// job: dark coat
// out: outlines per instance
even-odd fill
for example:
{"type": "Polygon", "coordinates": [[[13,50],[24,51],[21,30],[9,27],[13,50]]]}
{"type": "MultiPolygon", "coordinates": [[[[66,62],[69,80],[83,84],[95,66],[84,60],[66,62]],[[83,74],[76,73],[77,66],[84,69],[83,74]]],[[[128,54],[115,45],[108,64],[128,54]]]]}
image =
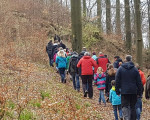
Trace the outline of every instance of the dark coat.
{"type": "Polygon", "coordinates": [[[106,90],[105,88],[106,91],[104,92],[109,93],[112,87],[111,85],[111,81],[116,79],[115,78],[116,71],[112,68],[113,69],[109,69],[106,77],[106,90]]]}
{"type": "Polygon", "coordinates": [[[56,44],[55,43],[52,47],[52,57],[56,54],[54,53],[58,53],[57,52],[58,45],[56,44]]]}
{"type": "Polygon", "coordinates": [[[146,99],[150,99],[150,75],[147,79],[145,87],[145,97],[146,99]]]}
{"type": "Polygon", "coordinates": [[[78,60],[79,62],[78,55],[72,55],[72,56],[69,61],[69,65],[68,72],[72,75],[79,74],[79,68],[77,68],[78,60]],[[74,59],[76,62],[76,67],[74,68],[72,68],[71,63],[74,59]]]}
{"type": "Polygon", "coordinates": [[[118,96],[120,93],[120,88],[121,90],[121,94],[134,94],[141,95],[142,93],[142,84],[141,80],[140,75],[136,67],[134,66],[133,62],[126,62],[122,64],[117,71],[115,81],[116,79],[116,92],[118,96]]]}
{"type": "Polygon", "coordinates": [[[66,45],[62,43],[61,42],[58,46],[59,47],[63,47],[61,48],[66,49],[66,45]]]}
{"type": "Polygon", "coordinates": [[[118,70],[119,66],[119,62],[123,62],[121,58],[118,58],[113,64],[114,68],[117,68],[118,70]]]}
{"type": "Polygon", "coordinates": [[[52,55],[52,49],[53,45],[52,42],[49,42],[47,46],[46,47],[46,52],[50,55],[52,55]]]}

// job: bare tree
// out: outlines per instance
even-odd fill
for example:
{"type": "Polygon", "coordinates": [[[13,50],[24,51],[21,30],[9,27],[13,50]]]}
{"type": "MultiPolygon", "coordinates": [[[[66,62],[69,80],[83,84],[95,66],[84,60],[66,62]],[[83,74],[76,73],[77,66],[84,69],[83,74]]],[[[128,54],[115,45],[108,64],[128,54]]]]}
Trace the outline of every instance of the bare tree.
{"type": "Polygon", "coordinates": [[[101,17],[102,12],[101,5],[101,0],[97,0],[97,12],[98,20],[97,18],[98,27],[100,31],[101,33],[102,31],[102,26],[101,19],[102,15],[101,17]]]}
{"type": "Polygon", "coordinates": [[[107,34],[110,34],[111,32],[111,10],[110,12],[111,8],[111,5],[110,0],[105,0],[106,4],[106,30],[107,34]]]}
{"type": "Polygon", "coordinates": [[[140,5],[140,0],[134,0],[135,12],[135,14],[136,18],[135,16],[136,24],[136,32],[139,33],[135,36],[137,36],[136,40],[137,39],[136,54],[136,58],[137,64],[138,62],[141,67],[142,65],[142,54],[143,42],[142,37],[141,24],[141,20],[140,5]]]}
{"type": "Polygon", "coordinates": [[[121,35],[121,27],[120,14],[120,0],[116,0],[116,33],[119,35],[121,35]]]}
{"type": "Polygon", "coordinates": [[[86,0],[83,0],[83,14],[85,18],[86,16],[86,0]]]}
{"type": "Polygon", "coordinates": [[[126,40],[126,49],[129,54],[131,54],[131,41],[132,43],[131,36],[131,28],[130,15],[130,9],[129,0],[124,0],[125,6],[125,26],[126,40]]]}
{"type": "Polygon", "coordinates": [[[82,29],[81,14],[81,0],[71,0],[71,14],[72,28],[72,37],[73,37],[72,41],[72,45],[73,51],[81,52],[82,46],[82,29]]]}
{"type": "Polygon", "coordinates": [[[148,8],[148,17],[149,29],[148,38],[149,36],[149,50],[150,48],[150,0],[147,0],[148,8]]]}

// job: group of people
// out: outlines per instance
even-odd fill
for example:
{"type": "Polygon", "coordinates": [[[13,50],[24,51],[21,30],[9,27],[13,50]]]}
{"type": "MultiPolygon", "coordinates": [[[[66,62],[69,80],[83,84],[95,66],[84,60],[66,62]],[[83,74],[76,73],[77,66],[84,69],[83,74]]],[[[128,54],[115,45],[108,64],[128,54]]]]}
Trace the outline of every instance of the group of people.
{"type": "Polygon", "coordinates": [[[123,60],[118,56],[114,56],[114,62],[112,65],[111,63],[107,57],[107,55],[105,55],[101,52],[99,52],[99,56],[97,57],[95,52],[92,53],[92,55],[88,52],[87,51],[85,47],[83,47],[81,54],[71,50],[68,50],[61,40],[58,44],[58,40],[55,40],[53,44],[52,41],[49,42],[46,48],[49,58],[49,63],[51,67],[54,67],[53,63],[55,62],[56,64],[56,68],[60,75],[62,83],[66,83],[66,73],[69,73],[70,77],[70,78],[73,82],[73,88],[79,92],[80,90],[80,79],[81,79],[84,98],[88,96],[91,100],[93,97],[93,86],[96,85],[98,90],[100,91],[99,94],[99,103],[100,105],[102,100],[104,104],[104,106],[106,106],[106,102],[111,102],[113,106],[114,116],[115,116],[115,120],[118,120],[117,109],[119,110],[119,118],[122,120],[140,120],[140,116],[142,111],[142,97],[144,89],[144,84],[146,83],[145,91],[145,95],[146,99],[150,99],[150,73],[146,81],[144,74],[140,69],[139,65],[132,62],[132,56],[128,54],[125,58],[125,61],[121,61],[123,60]]]}

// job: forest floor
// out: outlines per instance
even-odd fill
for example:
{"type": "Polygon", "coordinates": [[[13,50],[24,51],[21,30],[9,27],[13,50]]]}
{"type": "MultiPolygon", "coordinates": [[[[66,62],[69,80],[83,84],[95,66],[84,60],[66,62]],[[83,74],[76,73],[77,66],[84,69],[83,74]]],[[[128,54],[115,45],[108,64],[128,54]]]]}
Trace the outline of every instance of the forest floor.
{"type": "MultiPolygon", "coordinates": [[[[60,81],[59,73],[56,73],[55,68],[50,68],[48,64],[44,65],[39,63],[28,62],[20,58],[16,58],[3,53],[3,50],[0,50],[0,80],[1,84],[0,91],[0,100],[1,106],[0,117],[6,120],[15,120],[19,119],[24,120],[34,119],[39,120],[113,120],[114,118],[112,107],[110,103],[107,103],[107,106],[101,105],[98,104],[99,91],[97,90],[96,86],[93,86],[94,90],[94,95],[93,99],[84,98],[82,91],[78,92],[73,89],[72,80],[71,82],[68,75],[67,78],[67,83],[63,85],[60,81]]],[[[150,117],[150,101],[143,99],[143,110],[141,120],[148,120],[150,117]]],[[[80,82],[81,84],[81,79],[80,82]]]]}

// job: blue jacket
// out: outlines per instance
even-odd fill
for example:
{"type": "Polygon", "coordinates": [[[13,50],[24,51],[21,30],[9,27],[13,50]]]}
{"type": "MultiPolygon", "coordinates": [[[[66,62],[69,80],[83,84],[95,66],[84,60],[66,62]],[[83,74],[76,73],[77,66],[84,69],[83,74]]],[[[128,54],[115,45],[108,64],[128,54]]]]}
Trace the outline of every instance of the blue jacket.
{"type": "Polygon", "coordinates": [[[121,103],[121,96],[118,96],[115,91],[115,87],[114,86],[114,90],[112,86],[112,90],[111,88],[109,96],[109,100],[112,104],[113,105],[120,105],[121,103]]]}
{"type": "Polygon", "coordinates": [[[57,56],[56,59],[56,63],[58,66],[56,67],[61,68],[66,68],[67,66],[67,62],[66,58],[57,56]]]}
{"type": "Polygon", "coordinates": [[[136,69],[133,63],[133,62],[129,61],[131,62],[126,62],[121,65],[117,71],[115,79],[116,81],[116,92],[118,96],[120,93],[123,94],[134,94],[141,95],[142,93],[142,84],[139,72],[138,73],[137,67],[136,69]]]}
{"type": "Polygon", "coordinates": [[[97,57],[98,56],[94,55],[92,57],[96,62],[97,57]]]}

